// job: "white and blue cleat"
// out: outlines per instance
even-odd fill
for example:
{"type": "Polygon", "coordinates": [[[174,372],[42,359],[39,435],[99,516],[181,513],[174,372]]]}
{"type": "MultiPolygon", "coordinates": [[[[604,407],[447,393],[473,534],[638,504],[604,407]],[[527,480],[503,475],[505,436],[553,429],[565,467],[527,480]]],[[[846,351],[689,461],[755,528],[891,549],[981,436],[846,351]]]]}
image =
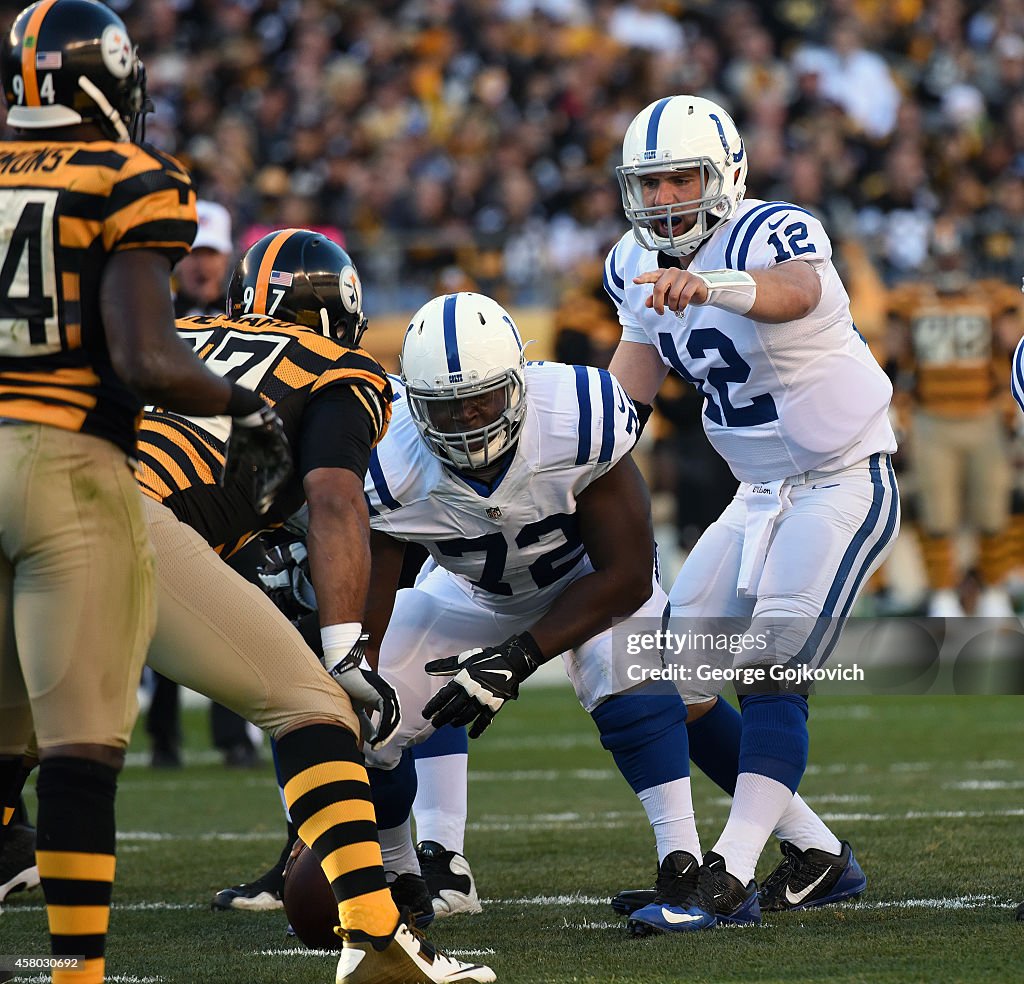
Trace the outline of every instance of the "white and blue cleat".
{"type": "Polygon", "coordinates": [[[675,851],[666,856],[659,867],[653,901],[632,911],[627,924],[629,931],[635,936],[696,931],[713,928],[717,923],[707,871],[693,855],[682,851],[675,851]]]}

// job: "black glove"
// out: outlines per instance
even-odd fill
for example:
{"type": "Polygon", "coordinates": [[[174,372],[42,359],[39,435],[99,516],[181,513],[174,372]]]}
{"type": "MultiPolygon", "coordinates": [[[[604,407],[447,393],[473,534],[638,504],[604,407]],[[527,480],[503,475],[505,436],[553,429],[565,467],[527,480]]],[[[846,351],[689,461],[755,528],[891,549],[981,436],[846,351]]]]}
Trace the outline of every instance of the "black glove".
{"type": "Polygon", "coordinates": [[[278,609],[290,620],[294,621],[318,609],[315,594],[311,581],[308,554],[305,546],[301,539],[271,547],[265,551],[265,560],[256,570],[262,588],[278,609]]]}
{"type": "MultiPolygon", "coordinates": [[[[369,637],[368,633],[362,633],[350,650],[339,659],[337,652],[325,650],[324,665],[351,700],[357,712],[371,712],[375,710],[380,713],[380,720],[375,730],[369,725],[369,733],[365,739],[373,750],[379,749],[394,737],[401,723],[401,709],[398,695],[390,683],[372,669],[360,666],[369,637]]],[[[364,730],[369,723],[362,713],[364,730]]]]}
{"type": "Polygon", "coordinates": [[[425,669],[428,674],[438,676],[455,676],[425,706],[422,713],[437,728],[447,724],[459,727],[473,722],[469,735],[470,739],[480,736],[506,701],[517,699],[520,684],[545,660],[532,636],[527,632],[512,637],[498,646],[472,650],[426,663],[425,669]]]}
{"type": "Polygon", "coordinates": [[[291,475],[292,457],[281,419],[269,405],[264,404],[259,410],[245,416],[233,417],[220,484],[224,487],[238,483],[261,516],[268,511],[278,491],[291,475]]]}

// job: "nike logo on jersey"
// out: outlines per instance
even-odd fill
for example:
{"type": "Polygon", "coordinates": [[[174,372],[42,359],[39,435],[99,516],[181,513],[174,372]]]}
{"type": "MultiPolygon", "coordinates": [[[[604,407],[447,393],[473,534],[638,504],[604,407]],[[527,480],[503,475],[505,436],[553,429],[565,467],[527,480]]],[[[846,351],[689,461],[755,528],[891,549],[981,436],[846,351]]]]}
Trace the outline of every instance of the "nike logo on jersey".
{"type": "Polygon", "coordinates": [[[816,490],[819,489],[826,489],[830,488],[839,487],[839,483],[833,483],[826,485],[812,485],[812,489],[816,490]]]}
{"type": "Polygon", "coordinates": [[[792,893],[787,886],[785,892],[785,896],[788,902],[792,905],[796,905],[802,902],[825,878],[830,873],[828,868],[822,875],[804,889],[797,893],[792,893]]]}
{"type": "Polygon", "coordinates": [[[767,226],[770,230],[774,230],[779,228],[784,221],[786,221],[787,216],[784,216],[778,220],[774,223],[768,222],[767,226]]]}
{"type": "Polygon", "coordinates": [[[687,913],[678,913],[668,908],[662,906],[661,913],[662,917],[667,923],[677,925],[686,923],[699,921],[706,917],[703,915],[694,915],[687,913]]]}

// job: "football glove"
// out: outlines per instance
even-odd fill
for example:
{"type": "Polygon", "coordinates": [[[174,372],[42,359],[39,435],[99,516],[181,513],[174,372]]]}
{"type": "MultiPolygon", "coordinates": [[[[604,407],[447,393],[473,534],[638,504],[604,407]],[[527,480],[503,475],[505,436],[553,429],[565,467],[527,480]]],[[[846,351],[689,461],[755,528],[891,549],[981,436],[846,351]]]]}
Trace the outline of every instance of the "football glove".
{"type": "Polygon", "coordinates": [[[248,415],[232,417],[232,426],[227,446],[226,457],[220,483],[223,488],[238,483],[261,516],[268,511],[277,493],[291,474],[292,457],[282,421],[269,405],[264,404],[260,409],[248,415]]]}
{"type": "MultiPolygon", "coordinates": [[[[364,652],[370,636],[366,633],[361,633],[354,644],[345,653],[325,643],[323,661],[325,667],[350,698],[357,712],[379,712],[380,716],[377,726],[369,725],[370,732],[365,739],[373,751],[381,748],[393,738],[401,723],[401,713],[400,702],[396,691],[384,678],[364,663],[364,652]]],[[[369,719],[364,718],[364,729],[369,719]]]]}
{"type": "Polygon", "coordinates": [[[545,660],[532,636],[527,632],[512,637],[498,646],[465,651],[457,655],[427,662],[425,666],[426,673],[436,676],[455,676],[423,708],[423,717],[430,719],[436,729],[448,724],[458,727],[472,723],[469,733],[470,738],[480,737],[506,701],[517,699],[520,684],[545,660]]]}
{"type": "Polygon", "coordinates": [[[262,588],[278,609],[290,620],[294,621],[317,610],[316,596],[311,582],[308,554],[303,541],[293,541],[274,546],[266,550],[265,560],[256,570],[262,588]]]}

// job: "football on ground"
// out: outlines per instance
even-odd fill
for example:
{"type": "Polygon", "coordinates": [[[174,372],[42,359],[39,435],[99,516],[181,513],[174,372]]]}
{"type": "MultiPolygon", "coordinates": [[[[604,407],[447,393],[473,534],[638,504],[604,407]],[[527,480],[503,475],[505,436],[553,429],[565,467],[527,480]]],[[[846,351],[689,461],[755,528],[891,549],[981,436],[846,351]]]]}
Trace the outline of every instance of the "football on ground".
{"type": "Polygon", "coordinates": [[[315,949],[342,949],[342,940],[333,930],[338,924],[338,906],[329,882],[315,854],[302,841],[297,841],[298,851],[294,851],[285,868],[283,898],[285,913],[298,938],[308,947],[315,949]]]}

